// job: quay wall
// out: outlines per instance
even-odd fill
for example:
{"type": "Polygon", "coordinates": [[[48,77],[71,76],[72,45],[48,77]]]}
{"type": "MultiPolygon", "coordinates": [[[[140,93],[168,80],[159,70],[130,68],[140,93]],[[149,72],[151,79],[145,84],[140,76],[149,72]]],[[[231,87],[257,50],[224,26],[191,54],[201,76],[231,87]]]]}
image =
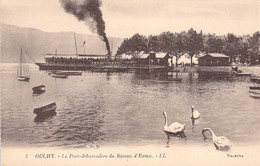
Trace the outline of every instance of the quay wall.
{"type": "Polygon", "coordinates": [[[179,70],[180,72],[189,73],[205,72],[211,72],[226,73],[230,73],[231,71],[231,67],[229,66],[191,66],[193,67],[189,66],[186,66],[182,67],[175,67],[175,70],[179,70]]]}
{"type": "Polygon", "coordinates": [[[226,73],[231,73],[232,71],[231,66],[198,66],[198,72],[211,72],[226,73]]]}

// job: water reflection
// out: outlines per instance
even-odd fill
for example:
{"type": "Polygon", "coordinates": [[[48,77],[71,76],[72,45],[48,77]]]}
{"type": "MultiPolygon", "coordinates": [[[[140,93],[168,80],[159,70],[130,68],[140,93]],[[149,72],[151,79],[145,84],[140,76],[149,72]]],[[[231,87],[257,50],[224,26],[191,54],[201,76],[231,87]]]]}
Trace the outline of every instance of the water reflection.
{"type": "Polygon", "coordinates": [[[183,132],[175,133],[177,134],[171,133],[165,132],[165,133],[167,137],[166,143],[166,147],[170,147],[170,140],[171,136],[173,138],[181,139],[184,139],[185,143],[187,139],[186,140],[187,137],[184,131],[183,132]]]}
{"type": "Polygon", "coordinates": [[[208,72],[199,72],[198,75],[198,80],[199,82],[208,81],[206,82],[211,81],[233,81],[234,79],[234,77],[231,77],[230,74],[221,73],[215,72],[216,73],[208,72]]]}
{"type": "Polygon", "coordinates": [[[140,72],[136,72],[134,73],[134,77],[135,79],[148,80],[148,79],[151,80],[168,81],[170,82],[171,81],[181,81],[182,75],[182,73],[176,72],[160,71],[144,71],[140,72]]]}
{"type": "Polygon", "coordinates": [[[57,129],[51,134],[52,139],[59,140],[60,143],[68,142],[72,145],[76,145],[80,147],[89,147],[93,148],[95,147],[99,147],[104,139],[105,134],[101,130],[104,124],[104,116],[95,110],[84,110],[84,114],[81,110],[82,116],[77,113],[70,112],[70,117],[71,117],[68,121],[64,123],[57,129]]]}
{"type": "Polygon", "coordinates": [[[194,118],[191,118],[192,129],[191,127],[192,131],[192,136],[194,133],[194,129],[196,124],[197,126],[199,124],[199,120],[194,118]]]}
{"type": "Polygon", "coordinates": [[[32,92],[33,97],[34,96],[38,96],[46,92],[44,91],[46,90],[39,92],[32,92]]]}
{"type": "Polygon", "coordinates": [[[55,115],[56,117],[56,112],[50,112],[52,113],[42,115],[38,115],[34,118],[34,122],[43,122],[54,117],[55,115]]]}

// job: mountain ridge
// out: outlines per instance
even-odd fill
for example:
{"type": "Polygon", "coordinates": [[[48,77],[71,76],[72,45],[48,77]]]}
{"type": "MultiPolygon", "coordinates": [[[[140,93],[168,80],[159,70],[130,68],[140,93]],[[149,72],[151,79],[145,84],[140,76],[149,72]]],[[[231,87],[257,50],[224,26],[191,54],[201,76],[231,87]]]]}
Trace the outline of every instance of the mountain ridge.
{"type": "MultiPolygon", "coordinates": [[[[35,28],[31,28],[21,27],[15,25],[1,24],[1,52],[0,63],[19,63],[20,47],[21,47],[37,62],[43,62],[47,53],[55,53],[55,50],[62,54],[76,54],[75,44],[74,37],[74,32],[63,32],[65,31],[57,32],[46,32],[35,28]]],[[[99,36],[77,33],[75,33],[76,37],[77,47],[77,51],[80,55],[84,53],[84,47],[85,45],[85,54],[108,54],[104,43],[99,36]],[[83,46],[83,41],[87,43],[83,46]]],[[[108,37],[110,44],[111,50],[114,55],[122,42],[124,38],[112,37],[108,37]]],[[[27,57],[25,62],[32,63],[32,61],[27,57]]]]}

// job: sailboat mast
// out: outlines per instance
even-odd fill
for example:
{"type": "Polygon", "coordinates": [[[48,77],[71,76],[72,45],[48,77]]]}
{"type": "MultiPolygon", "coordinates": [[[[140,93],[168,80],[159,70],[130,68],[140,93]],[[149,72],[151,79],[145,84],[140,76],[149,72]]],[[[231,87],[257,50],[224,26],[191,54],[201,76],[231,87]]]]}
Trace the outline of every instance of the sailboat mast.
{"type": "Polygon", "coordinates": [[[20,73],[19,73],[21,77],[22,75],[22,46],[20,49],[20,73]]]}

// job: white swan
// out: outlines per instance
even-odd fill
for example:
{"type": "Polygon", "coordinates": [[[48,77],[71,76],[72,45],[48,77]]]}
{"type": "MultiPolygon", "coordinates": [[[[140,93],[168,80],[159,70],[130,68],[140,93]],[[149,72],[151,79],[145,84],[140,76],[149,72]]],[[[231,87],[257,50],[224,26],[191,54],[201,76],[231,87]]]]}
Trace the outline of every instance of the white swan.
{"type": "Polygon", "coordinates": [[[192,111],[192,115],[191,118],[194,119],[198,119],[200,117],[200,113],[196,110],[195,111],[193,106],[191,106],[192,111]]]}
{"type": "Polygon", "coordinates": [[[226,137],[222,136],[216,136],[213,131],[209,128],[205,128],[202,130],[202,134],[204,137],[204,139],[207,139],[205,135],[204,134],[205,131],[210,131],[210,132],[212,136],[213,143],[215,146],[217,150],[229,150],[232,146],[230,142],[226,137]]]}
{"type": "Polygon", "coordinates": [[[181,124],[177,122],[173,122],[170,126],[168,126],[167,121],[167,115],[165,111],[163,113],[165,119],[164,130],[166,133],[177,134],[184,131],[185,129],[186,124],[185,126],[185,124],[181,124]]]}

